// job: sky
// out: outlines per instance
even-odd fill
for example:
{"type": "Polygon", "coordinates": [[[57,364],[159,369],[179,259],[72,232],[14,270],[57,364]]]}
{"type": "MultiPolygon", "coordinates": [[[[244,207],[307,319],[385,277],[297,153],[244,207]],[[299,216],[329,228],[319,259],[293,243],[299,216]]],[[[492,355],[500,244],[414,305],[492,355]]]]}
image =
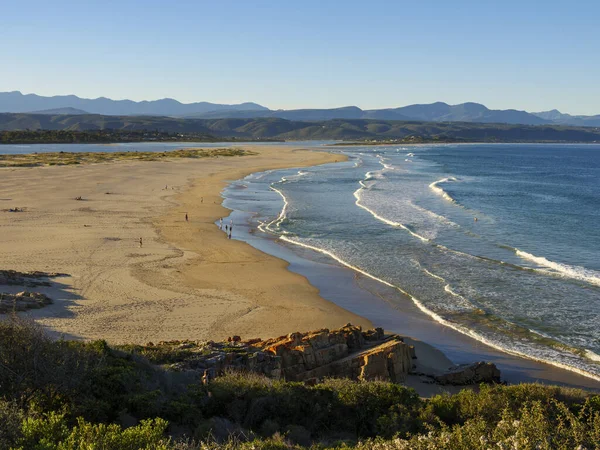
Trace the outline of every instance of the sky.
{"type": "Polygon", "coordinates": [[[356,105],[366,110],[442,101],[452,104],[474,101],[495,109],[511,108],[532,111],[555,109],[572,114],[600,114],[600,1],[508,0],[453,1],[305,0],[300,1],[108,0],[0,0],[0,91],[18,91],[48,96],[72,94],[87,98],[106,97],[115,99],[150,100],[168,97],[187,103],[198,101],[221,103],[257,102],[272,109],[325,108],[356,105]]]}

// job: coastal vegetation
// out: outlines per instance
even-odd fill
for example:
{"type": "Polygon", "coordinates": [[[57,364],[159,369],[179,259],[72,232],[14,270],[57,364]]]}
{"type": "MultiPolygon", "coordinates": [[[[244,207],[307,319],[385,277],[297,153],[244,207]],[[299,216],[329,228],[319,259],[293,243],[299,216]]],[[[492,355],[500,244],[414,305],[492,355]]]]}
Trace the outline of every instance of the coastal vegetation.
{"type": "Polygon", "coordinates": [[[100,142],[169,140],[185,141],[244,140],[336,140],[359,141],[369,143],[490,142],[600,142],[600,128],[581,127],[550,124],[528,125],[497,123],[408,121],[371,119],[335,119],[322,121],[288,120],[280,118],[231,118],[199,119],[147,116],[56,115],[0,113],[0,143],[99,142],[92,139],[106,139],[100,142]],[[62,136],[59,131],[66,132],[62,136]]]}
{"type": "Polygon", "coordinates": [[[18,130],[0,131],[0,143],[7,144],[25,144],[48,143],[64,144],[73,143],[107,143],[130,142],[210,142],[223,141],[228,139],[220,138],[218,139],[214,136],[204,133],[186,133],[185,135],[173,132],[153,131],[139,131],[104,129],[100,130],[87,130],[83,131],[75,130],[27,130],[18,130]]]}
{"type": "Polygon", "coordinates": [[[118,152],[57,152],[22,154],[0,155],[0,167],[25,167],[86,164],[122,161],[164,161],[181,158],[194,158],[227,157],[251,155],[256,154],[251,151],[233,147],[231,148],[186,148],[177,150],[160,152],[140,152],[136,151],[118,152]]]}
{"type": "Polygon", "coordinates": [[[186,359],[186,353],[165,346],[162,356],[149,359],[137,351],[137,346],[111,346],[103,341],[85,342],[49,339],[35,323],[14,316],[0,324],[0,448],[5,449],[201,449],[224,448],[271,449],[301,448],[412,449],[549,449],[600,448],[600,396],[578,390],[532,384],[510,386],[482,384],[478,390],[464,390],[455,395],[438,395],[428,399],[421,398],[411,389],[398,384],[380,381],[358,382],[345,379],[329,379],[313,384],[275,380],[254,373],[232,372],[202,383],[189,372],[176,371],[159,362],[186,359]]]}

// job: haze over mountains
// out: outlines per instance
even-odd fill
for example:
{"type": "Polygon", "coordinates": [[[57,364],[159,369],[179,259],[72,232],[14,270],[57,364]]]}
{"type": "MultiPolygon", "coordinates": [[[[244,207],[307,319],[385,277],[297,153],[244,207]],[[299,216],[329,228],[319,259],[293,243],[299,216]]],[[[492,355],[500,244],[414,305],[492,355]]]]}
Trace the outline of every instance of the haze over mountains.
{"type": "Polygon", "coordinates": [[[46,97],[33,94],[25,95],[18,91],[0,93],[0,112],[47,112],[51,114],[57,114],[53,111],[68,108],[74,108],[81,111],[80,113],[85,114],[89,113],[107,115],[144,115],[175,116],[223,110],[242,110],[247,111],[268,109],[254,103],[244,103],[236,105],[226,105],[203,102],[185,104],[173,99],[163,99],[151,101],[114,100],[103,97],[95,99],[84,99],[74,95],[46,97]]]}
{"type": "Polygon", "coordinates": [[[383,109],[363,110],[355,106],[327,109],[272,110],[252,102],[230,105],[202,102],[185,104],[173,99],[165,99],[150,101],[113,100],[106,98],[88,99],[80,98],[74,95],[46,97],[15,91],[0,93],[0,112],[45,114],[54,115],[100,114],[110,116],[162,116],[201,119],[235,118],[239,119],[274,118],[296,121],[320,121],[338,119],[350,120],[359,119],[440,122],[503,123],[507,124],[540,125],[554,124],[596,127],[600,126],[600,115],[590,116],[575,116],[561,113],[556,110],[533,113],[513,109],[505,110],[492,110],[478,103],[465,103],[457,105],[449,105],[442,102],[383,109]]]}

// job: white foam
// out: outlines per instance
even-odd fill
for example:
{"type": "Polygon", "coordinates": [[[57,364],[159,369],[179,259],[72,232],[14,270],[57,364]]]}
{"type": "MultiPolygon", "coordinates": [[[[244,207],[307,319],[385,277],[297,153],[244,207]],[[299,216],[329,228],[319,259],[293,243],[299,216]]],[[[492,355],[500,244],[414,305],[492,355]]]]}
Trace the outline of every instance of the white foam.
{"type": "Polygon", "coordinates": [[[416,209],[448,225],[456,228],[460,228],[460,226],[454,222],[444,216],[438,214],[428,209],[422,207],[418,205],[411,201],[410,200],[410,205],[416,209]]]}
{"type": "MultiPolygon", "coordinates": [[[[444,284],[444,290],[451,295],[461,300],[461,302],[465,304],[469,311],[474,307],[473,306],[470,301],[463,296],[455,292],[451,287],[447,280],[440,276],[431,272],[425,268],[421,266],[421,269],[430,276],[438,280],[444,284]]],[[[464,307],[463,310],[464,312],[464,307]]]]}
{"type": "Polygon", "coordinates": [[[542,271],[548,273],[558,274],[565,277],[580,280],[600,287],[600,273],[580,266],[571,266],[564,264],[551,261],[545,258],[528,253],[518,249],[514,249],[516,254],[523,259],[531,261],[539,265],[552,269],[554,272],[542,271]]]}
{"type": "Polygon", "coordinates": [[[441,196],[445,199],[453,203],[455,203],[455,201],[445,190],[438,186],[438,184],[455,181],[457,181],[458,180],[454,177],[447,177],[434,182],[429,185],[430,188],[436,193],[441,196]]]}
{"type": "Polygon", "coordinates": [[[424,306],[419,300],[406,291],[395,285],[377,277],[343,260],[331,252],[281,235],[280,239],[286,242],[313,250],[320,253],[327,255],[341,264],[372,279],[397,290],[410,298],[419,309],[439,323],[468,336],[493,348],[500,351],[540,362],[550,364],[579,374],[595,380],[600,381],[600,376],[589,372],[580,368],[572,366],[550,359],[539,357],[522,351],[497,344],[475,330],[469,329],[453,322],[448,321],[438,314],[424,306]]]}
{"type": "MultiPolygon", "coordinates": [[[[359,207],[370,213],[373,217],[382,222],[394,227],[398,227],[403,229],[409,232],[410,234],[424,242],[428,242],[430,240],[414,232],[407,227],[402,223],[393,221],[381,216],[374,211],[362,204],[360,195],[362,190],[369,188],[365,186],[363,180],[358,183],[362,186],[353,193],[355,200],[355,204],[359,207]]],[[[364,181],[369,181],[369,171],[364,181]]]]}
{"type": "MultiPolygon", "coordinates": [[[[579,374],[600,382],[600,376],[589,372],[581,368],[566,364],[560,362],[550,358],[539,357],[514,348],[510,348],[496,343],[476,331],[447,320],[435,312],[429,309],[420,301],[415,297],[398,286],[375,276],[345,261],[330,251],[295,240],[285,235],[279,235],[279,239],[292,244],[307,248],[328,256],[344,266],[364,275],[387,286],[395,289],[409,297],[418,308],[437,322],[500,351],[544,363],[550,364],[579,374]]],[[[428,241],[428,240],[414,233],[401,224],[386,219],[377,215],[367,208],[359,204],[359,198],[358,193],[363,189],[362,187],[354,193],[357,199],[356,204],[374,215],[377,219],[394,226],[399,226],[405,229],[423,241],[428,241]]],[[[278,193],[284,201],[284,205],[278,217],[267,225],[266,229],[274,233],[269,227],[274,223],[280,224],[286,218],[287,210],[289,204],[285,196],[282,192],[271,186],[271,189],[278,193]]],[[[591,360],[600,361],[600,356],[588,350],[585,355],[591,360]]],[[[264,232],[266,227],[259,226],[259,229],[264,232]]],[[[437,278],[443,279],[435,274],[437,278]]]]}

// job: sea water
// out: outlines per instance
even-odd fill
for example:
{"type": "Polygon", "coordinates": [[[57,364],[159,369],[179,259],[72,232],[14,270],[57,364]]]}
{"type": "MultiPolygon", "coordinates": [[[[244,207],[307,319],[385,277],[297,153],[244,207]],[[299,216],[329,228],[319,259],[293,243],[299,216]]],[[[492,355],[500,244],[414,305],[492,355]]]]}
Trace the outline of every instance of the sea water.
{"type": "Polygon", "coordinates": [[[600,380],[600,182],[600,145],[496,144],[385,146],[330,148],[347,155],[350,161],[309,168],[273,171],[254,174],[233,184],[226,195],[236,208],[252,212],[256,231],[294,245],[311,249],[406,295],[432,319],[503,351],[554,364],[600,380]]]}

